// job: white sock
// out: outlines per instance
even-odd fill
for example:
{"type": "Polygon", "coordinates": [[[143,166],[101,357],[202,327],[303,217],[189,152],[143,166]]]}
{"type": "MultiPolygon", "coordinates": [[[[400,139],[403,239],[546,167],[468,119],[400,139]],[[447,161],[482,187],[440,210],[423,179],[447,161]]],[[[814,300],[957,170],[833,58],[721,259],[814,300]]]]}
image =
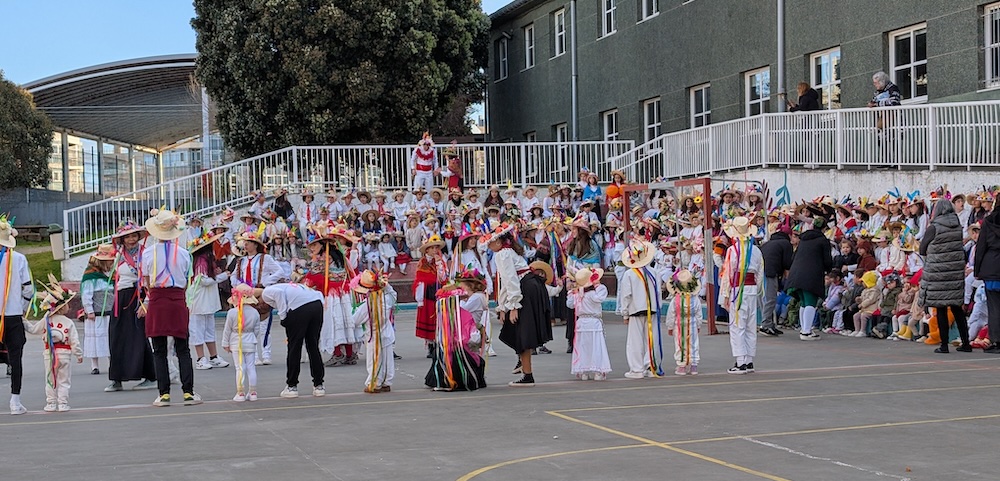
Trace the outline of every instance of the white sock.
{"type": "Polygon", "coordinates": [[[99,367],[99,360],[96,358],[91,358],[91,363],[92,369],[98,369],[99,367]]]}
{"type": "Polygon", "coordinates": [[[753,357],[751,356],[746,356],[745,359],[747,364],[749,364],[753,362],[753,357]]]}
{"type": "Polygon", "coordinates": [[[21,404],[20,399],[20,395],[18,394],[12,394],[10,404],[15,405],[21,404]]]}

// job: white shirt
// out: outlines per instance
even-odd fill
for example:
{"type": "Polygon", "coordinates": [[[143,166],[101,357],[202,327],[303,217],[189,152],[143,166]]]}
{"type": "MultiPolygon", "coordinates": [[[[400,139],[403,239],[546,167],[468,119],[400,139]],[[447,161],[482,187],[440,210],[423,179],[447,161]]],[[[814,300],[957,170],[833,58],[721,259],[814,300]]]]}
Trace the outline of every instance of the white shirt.
{"type": "Polygon", "coordinates": [[[187,288],[187,277],[191,267],[191,257],[188,251],[174,241],[169,242],[156,242],[146,247],[143,251],[141,263],[142,272],[152,288],[168,288],[172,287],[187,288]]]}
{"type": "Polygon", "coordinates": [[[521,275],[517,272],[528,268],[526,260],[511,249],[505,248],[494,254],[493,260],[496,266],[499,278],[497,301],[497,310],[505,312],[521,308],[523,296],[520,286],[521,275]]]}
{"type": "Polygon", "coordinates": [[[282,270],[272,256],[265,254],[257,254],[252,257],[244,257],[240,259],[230,277],[233,286],[244,283],[254,286],[260,285],[265,287],[276,284],[282,280],[282,270]],[[250,261],[250,278],[246,280],[247,264],[250,261]],[[264,266],[259,266],[262,261],[264,266]]]}
{"type": "Polygon", "coordinates": [[[627,317],[637,313],[644,313],[649,310],[656,311],[657,298],[647,298],[647,292],[660,298],[660,292],[655,272],[650,269],[651,276],[643,275],[641,279],[634,270],[626,267],[619,277],[618,305],[617,310],[620,315],[627,317]]]}
{"type": "MultiPolygon", "coordinates": [[[[382,341],[390,343],[395,342],[395,330],[393,325],[390,321],[392,312],[396,302],[397,297],[397,293],[391,285],[387,285],[383,288],[384,302],[382,306],[380,333],[382,341]]],[[[369,312],[368,299],[366,298],[352,313],[352,319],[357,326],[365,326],[366,333],[363,339],[367,342],[371,336],[369,324],[371,320],[369,312]]]]}
{"type": "Polygon", "coordinates": [[[233,351],[235,357],[237,350],[241,344],[244,352],[255,352],[257,342],[256,331],[260,321],[259,313],[250,305],[243,305],[243,317],[242,340],[238,328],[238,316],[239,312],[236,307],[229,309],[222,335],[221,344],[223,349],[230,347],[233,351]]]}
{"type": "Polygon", "coordinates": [[[221,300],[219,295],[218,284],[224,281],[228,278],[228,273],[223,272],[214,277],[198,274],[191,281],[191,287],[187,298],[190,314],[197,315],[206,315],[213,314],[222,309],[221,300]]]}
{"type": "Polygon", "coordinates": [[[28,309],[35,294],[31,273],[25,256],[18,252],[3,247],[2,259],[0,257],[0,268],[7,270],[8,255],[10,256],[9,261],[13,264],[10,266],[11,276],[9,282],[10,290],[5,292],[7,281],[0,282],[0,298],[5,299],[4,314],[10,316],[23,316],[28,309]]]}
{"type": "Polygon", "coordinates": [[[101,315],[99,314],[111,311],[116,299],[113,287],[109,279],[90,279],[81,283],[81,300],[85,313],[101,315]]]}
{"type": "Polygon", "coordinates": [[[595,289],[583,292],[579,289],[570,290],[567,296],[567,307],[571,309],[575,309],[576,315],[581,318],[587,317],[600,319],[602,316],[602,304],[608,295],[608,289],[602,284],[596,284],[595,289]]]}
{"type": "Polygon", "coordinates": [[[307,203],[303,202],[295,208],[295,215],[301,225],[306,225],[317,221],[319,218],[318,208],[314,202],[307,203]]]}
{"type": "Polygon", "coordinates": [[[323,295],[318,291],[311,289],[299,284],[282,283],[269,286],[264,288],[261,298],[265,303],[271,306],[278,311],[279,319],[285,319],[289,312],[299,308],[306,304],[316,301],[322,301],[323,295]]]}

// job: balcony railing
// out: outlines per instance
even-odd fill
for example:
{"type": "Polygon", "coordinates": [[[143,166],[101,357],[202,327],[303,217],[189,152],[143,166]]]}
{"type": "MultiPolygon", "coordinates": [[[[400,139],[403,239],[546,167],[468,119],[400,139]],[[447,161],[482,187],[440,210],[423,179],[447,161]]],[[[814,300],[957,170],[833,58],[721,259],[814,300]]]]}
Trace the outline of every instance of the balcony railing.
{"type": "MultiPolygon", "coordinates": [[[[409,190],[412,183],[408,163],[414,146],[340,146],[290,147],[179,178],[146,188],[64,211],[64,247],[67,257],[94,249],[98,244],[108,242],[113,231],[125,218],[140,221],[146,218],[150,209],[165,206],[174,208],[184,213],[211,217],[227,206],[237,210],[252,204],[252,192],[261,191],[270,197],[275,189],[284,187],[295,193],[308,188],[320,193],[335,187],[345,190],[409,190]]],[[[549,142],[437,145],[439,157],[444,162],[443,150],[453,146],[463,163],[465,187],[482,188],[493,185],[516,186],[575,183],[582,167],[596,171],[602,179],[610,179],[611,158],[634,149],[633,141],[595,141],[591,142],[549,142]]]]}
{"type": "Polygon", "coordinates": [[[872,109],[847,109],[760,115],[662,135],[612,159],[612,167],[624,169],[631,179],[664,178],[668,180],[750,168],[785,167],[853,169],[893,168],[898,169],[968,169],[1000,166],[1000,101],[928,104],[872,109]]]}

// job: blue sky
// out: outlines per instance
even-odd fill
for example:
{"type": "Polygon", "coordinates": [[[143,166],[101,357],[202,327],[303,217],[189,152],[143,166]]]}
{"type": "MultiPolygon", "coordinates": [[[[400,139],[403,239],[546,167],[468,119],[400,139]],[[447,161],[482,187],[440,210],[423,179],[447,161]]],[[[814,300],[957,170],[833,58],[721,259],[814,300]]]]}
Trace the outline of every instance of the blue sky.
{"type": "MultiPolygon", "coordinates": [[[[149,56],[195,52],[195,35],[189,24],[194,12],[191,0],[0,0],[0,67],[7,79],[17,83],[24,83],[67,71],[108,62],[149,56]]],[[[483,0],[484,11],[490,13],[514,0],[483,0]]]]}

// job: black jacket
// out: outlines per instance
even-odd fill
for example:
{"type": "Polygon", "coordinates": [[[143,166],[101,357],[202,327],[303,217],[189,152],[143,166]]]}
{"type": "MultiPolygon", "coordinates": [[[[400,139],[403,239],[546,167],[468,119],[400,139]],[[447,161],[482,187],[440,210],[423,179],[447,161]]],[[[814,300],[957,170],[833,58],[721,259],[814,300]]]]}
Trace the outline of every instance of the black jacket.
{"type": "Polygon", "coordinates": [[[830,243],[823,233],[817,230],[808,230],[800,235],[800,241],[790,268],[786,288],[790,289],[794,288],[811,293],[820,298],[825,297],[825,274],[831,270],[833,263],[830,243]]]}
{"type": "Polygon", "coordinates": [[[764,268],[765,276],[769,278],[775,278],[780,277],[792,266],[793,255],[794,251],[788,235],[782,232],[776,232],[771,235],[770,240],[762,245],[761,250],[764,262],[764,268]]]}
{"type": "Polygon", "coordinates": [[[793,112],[800,111],[813,111],[820,110],[819,95],[815,89],[811,88],[798,98],[798,105],[791,107],[789,110],[793,112]]]}
{"type": "Polygon", "coordinates": [[[960,306],[964,303],[965,276],[965,254],[962,243],[963,235],[959,220],[949,202],[939,203],[935,206],[935,212],[924,234],[920,248],[920,255],[924,256],[924,265],[918,294],[921,306],[929,307],[960,306]]]}
{"type": "Polygon", "coordinates": [[[974,272],[975,277],[984,281],[1000,281],[1000,211],[995,211],[983,220],[981,232],[975,247],[974,272]]]}

